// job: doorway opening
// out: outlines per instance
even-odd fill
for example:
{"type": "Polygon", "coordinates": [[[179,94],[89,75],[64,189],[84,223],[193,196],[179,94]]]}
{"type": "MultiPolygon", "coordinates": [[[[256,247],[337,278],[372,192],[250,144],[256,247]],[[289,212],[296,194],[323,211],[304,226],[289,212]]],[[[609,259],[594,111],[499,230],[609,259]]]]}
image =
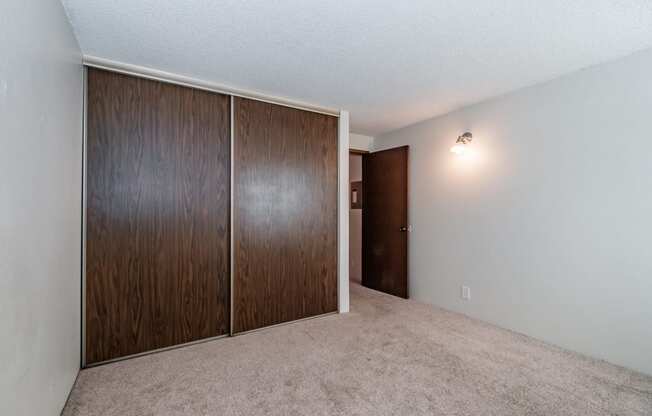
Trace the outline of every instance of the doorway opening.
{"type": "Polygon", "coordinates": [[[349,234],[350,238],[349,247],[349,275],[350,281],[358,284],[362,284],[362,221],[363,199],[362,164],[362,155],[369,152],[363,151],[351,150],[349,154],[349,165],[350,191],[349,234]]]}

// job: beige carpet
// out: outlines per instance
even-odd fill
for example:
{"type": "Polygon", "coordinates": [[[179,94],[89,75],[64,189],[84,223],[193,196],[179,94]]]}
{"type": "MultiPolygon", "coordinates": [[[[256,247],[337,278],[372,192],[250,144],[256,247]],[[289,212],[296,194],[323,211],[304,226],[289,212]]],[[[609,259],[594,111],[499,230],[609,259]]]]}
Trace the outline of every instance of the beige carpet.
{"type": "Polygon", "coordinates": [[[333,315],[94,368],[82,371],[63,415],[456,415],[652,415],[652,378],[557,348],[532,339],[459,315],[416,302],[398,299],[354,285],[351,290],[352,313],[344,315],[333,315]]]}

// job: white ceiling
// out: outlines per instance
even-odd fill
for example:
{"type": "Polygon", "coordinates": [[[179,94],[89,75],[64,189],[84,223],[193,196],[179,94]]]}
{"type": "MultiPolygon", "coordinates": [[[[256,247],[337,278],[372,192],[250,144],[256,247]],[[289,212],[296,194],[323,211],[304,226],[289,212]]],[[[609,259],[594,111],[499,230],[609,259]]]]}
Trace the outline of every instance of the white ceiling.
{"type": "Polygon", "coordinates": [[[228,0],[63,0],[84,54],[153,68],[229,85],[351,111],[352,131],[364,134],[377,135],[472,103],[652,46],[652,1],[648,0],[327,0],[228,0]]]}

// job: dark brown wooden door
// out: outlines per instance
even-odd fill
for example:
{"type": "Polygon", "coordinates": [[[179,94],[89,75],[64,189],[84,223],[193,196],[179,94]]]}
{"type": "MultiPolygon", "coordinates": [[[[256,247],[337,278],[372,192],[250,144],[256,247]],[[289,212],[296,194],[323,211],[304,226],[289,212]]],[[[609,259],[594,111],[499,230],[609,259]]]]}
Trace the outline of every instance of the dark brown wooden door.
{"type": "Polygon", "coordinates": [[[229,96],[93,69],[88,69],[87,131],[86,344],[86,363],[90,364],[132,354],[228,333],[229,327],[229,293],[230,119],[229,96]]]}
{"type": "Polygon", "coordinates": [[[363,157],[363,181],[364,205],[362,213],[363,254],[362,269],[362,284],[367,287],[404,298],[408,298],[408,273],[407,266],[408,244],[408,202],[407,198],[408,184],[408,146],[407,146],[362,155],[363,157]]]}
{"type": "Polygon", "coordinates": [[[236,97],[234,101],[233,262],[233,329],[235,333],[330,312],[337,311],[337,187],[338,173],[337,159],[338,119],[334,117],[236,97]]]}

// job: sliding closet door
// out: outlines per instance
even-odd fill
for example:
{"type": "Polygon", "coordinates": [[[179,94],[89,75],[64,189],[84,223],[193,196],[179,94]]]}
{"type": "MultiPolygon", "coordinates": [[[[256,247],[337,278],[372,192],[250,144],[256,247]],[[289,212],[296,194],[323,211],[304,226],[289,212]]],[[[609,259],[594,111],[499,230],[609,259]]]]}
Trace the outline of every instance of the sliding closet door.
{"type": "Polygon", "coordinates": [[[236,97],[234,103],[233,251],[233,332],[241,332],[337,310],[337,157],[338,119],[334,117],[236,97]]]}
{"type": "Polygon", "coordinates": [[[90,364],[123,356],[228,333],[229,329],[229,271],[230,117],[229,96],[93,69],[88,69],[87,127],[86,306],[86,363],[90,364]]]}

